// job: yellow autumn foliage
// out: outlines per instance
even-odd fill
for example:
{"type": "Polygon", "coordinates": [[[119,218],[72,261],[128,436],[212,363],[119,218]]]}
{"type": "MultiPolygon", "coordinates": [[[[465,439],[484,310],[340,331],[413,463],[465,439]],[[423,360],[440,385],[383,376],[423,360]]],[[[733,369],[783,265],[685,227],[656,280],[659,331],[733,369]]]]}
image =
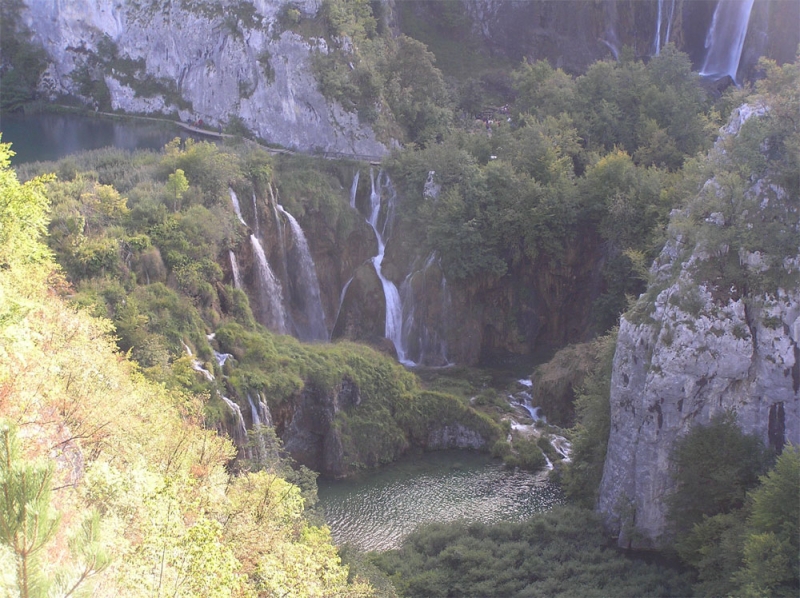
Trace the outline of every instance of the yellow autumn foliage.
{"type": "MultiPolygon", "coordinates": [[[[115,346],[111,324],[69,307],[62,297],[71,292],[39,238],[45,232],[47,203],[41,179],[21,185],[9,165],[9,145],[0,143],[0,420],[15,430],[24,463],[48,463],[53,469],[51,508],[61,516],[58,530],[42,551],[38,574],[43,581],[25,592],[30,596],[67,596],[73,587],[95,596],[151,597],[304,596],[372,596],[366,583],[348,584],[348,570],[340,561],[327,529],[313,526],[305,520],[300,489],[269,471],[232,476],[226,469],[235,452],[230,441],[203,427],[201,398],[180,393],[146,379],[115,346]],[[108,556],[91,562],[87,554],[108,556]],[[90,535],[86,526],[93,521],[98,522],[90,535]],[[76,542],[82,532],[89,540],[76,542]]],[[[6,565],[17,561],[12,549],[0,540],[0,594],[20,595],[21,581],[6,565]]],[[[95,190],[102,206],[119,204],[99,185],[95,190]]]]}

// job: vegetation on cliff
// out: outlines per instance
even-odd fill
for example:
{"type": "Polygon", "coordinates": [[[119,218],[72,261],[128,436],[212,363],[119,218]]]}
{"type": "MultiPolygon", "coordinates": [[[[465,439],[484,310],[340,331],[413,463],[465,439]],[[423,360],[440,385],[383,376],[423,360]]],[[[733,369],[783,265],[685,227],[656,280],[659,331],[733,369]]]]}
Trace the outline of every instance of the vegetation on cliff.
{"type": "Polygon", "coordinates": [[[147,380],[138,367],[115,348],[110,322],[70,308],[62,298],[72,290],[40,239],[47,226],[46,180],[36,179],[21,186],[8,166],[8,144],[0,146],[0,265],[0,485],[2,489],[0,552],[2,593],[26,597],[71,595],[77,589],[101,595],[149,596],[167,592],[176,596],[251,596],[287,592],[297,596],[369,596],[371,588],[357,580],[349,584],[347,567],[342,567],[327,530],[307,523],[300,489],[275,474],[279,462],[268,463],[263,471],[232,476],[227,468],[234,453],[230,442],[204,426],[203,398],[147,380]]]}

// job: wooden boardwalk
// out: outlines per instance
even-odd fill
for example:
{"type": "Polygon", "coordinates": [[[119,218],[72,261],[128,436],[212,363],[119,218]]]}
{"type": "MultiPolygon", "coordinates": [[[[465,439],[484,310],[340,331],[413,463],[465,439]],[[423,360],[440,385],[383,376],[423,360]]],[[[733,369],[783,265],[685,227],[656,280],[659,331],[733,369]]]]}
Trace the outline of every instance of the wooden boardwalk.
{"type": "Polygon", "coordinates": [[[118,118],[126,118],[151,121],[172,124],[192,133],[222,140],[229,139],[241,139],[245,142],[257,146],[271,154],[298,155],[328,159],[338,159],[364,161],[376,166],[380,165],[383,156],[338,152],[303,152],[282,148],[278,148],[267,146],[246,138],[174,120],[164,118],[103,112],[97,112],[93,114],[118,118]]]}

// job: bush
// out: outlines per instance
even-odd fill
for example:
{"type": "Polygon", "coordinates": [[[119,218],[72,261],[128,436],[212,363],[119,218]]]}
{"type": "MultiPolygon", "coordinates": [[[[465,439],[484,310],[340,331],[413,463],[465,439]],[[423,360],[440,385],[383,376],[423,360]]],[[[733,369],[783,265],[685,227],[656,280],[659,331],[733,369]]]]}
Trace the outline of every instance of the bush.
{"type": "Polygon", "coordinates": [[[368,555],[369,560],[391,579],[399,595],[412,597],[447,596],[687,596],[690,590],[685,577],[678,571],[628,558],[606,546],[606,539],[601,525],[591,511],[561,506],[548,513],[537,514],[525,522],[488,525],[480,523],[429,524],[419,528],[405,539],[400,549],[368,555]]]}
{"type": "Polygon", "coordinates": [[[672,454],[676,491],[668,498],[669,512],[668,518],[674,531],[678,537],[688,532],[705,518],[744,507],[747,492],[757,484],[759,476],[767,469],[768,455],[761,441],[755,436],[745,435],[736,423],[735,415],[727,413],[716,417],[707,426],[694,426],[686,436],[676,442],[672,454]]]}

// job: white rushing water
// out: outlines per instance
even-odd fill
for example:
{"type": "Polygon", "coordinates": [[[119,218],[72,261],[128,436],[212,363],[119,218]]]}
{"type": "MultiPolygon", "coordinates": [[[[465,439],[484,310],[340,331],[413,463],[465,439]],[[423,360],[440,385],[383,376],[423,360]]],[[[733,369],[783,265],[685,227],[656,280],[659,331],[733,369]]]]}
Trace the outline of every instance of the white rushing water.
{"type": "Polygon", "coordinates": [[[237,260],[235,254],[233,250],[229,250],[229,254],[234,285],[234,288],[242,290],[242,283],[241,276],[237,260]]]}
{"type": "Polygon", "coordinates": [[[259,219],[257,202],[257,198],[255,192],[253,192],[252,199],[256,234],[260,234],[260,226],[259,219]]]}
{"type": "Polygon", "coordinates": [[[284,253],[293,256],[292,269],[295,295],[294,300],[301,305],[305,318],[306,325],[304,330],[298,330],[298,335],[302,340],[311,341],[328,341],[328,334],[316,270],[308,245],[307,239],[301,227],[295,218],[280,205],[276,208],[286,219],[290,226],[293,243],[289,252],[284,253]]]}
{"type": "Polygon", "coordinates": [[[351,208],[356,209],[356,197],[359,180],[360,175],[360,171],[356,170],[351,187],[350,192],[350,204],[351,208]]]}
{"type": "Polygon", "coordinates": [[[282,334],[286,333],[286,318],[283,303],[283,295],[281,285],[272,272],[261,243],[255,235],[251,235],[250,239],[254,255],[257,272],[259,301],[261,309],[262,323],[272,331],[282,334]]]}
{"type": "Polygon", "coordinates": [[[237,195],[233,189],[229,187],[230,196],[234,211],[241,224],[247,227],[247,224],[243,218],[240,205],[238,199],[237,195]]]}
{"type": "Polygon", "coordinates": [[[339,318],[347,291],[349,287],[353,280],[352,276],[345,284],[342,289],[340,296],[339,304],[336,315],[334,320],[332,329],[335,329],[339,318]]]}
{"type": "Polygon", "coordinates": [[[400,294],[402,309],[402,344],[406,349],[406,358],[418,364],[439,367],[452,365],[448,358],[446,335],[450,310],[450,297],[445,276],[441,272],[437,290],[429,288],[426,283],[429,269],[439,265],[436,255],[431,253],[420,268],[412,267],[412,270],[401,285],[400,294]],[[424,313],[417,319],[418,305],[428,310],[439,310],[435,317],[424,313]],[[419,302],[415,296],[415,286],[422,289],[423,301],[419,302]],[[435,306],[437,295],[439,306],[435,306]]]}
{"type": "Polygon", "coordinates": [[[393,209],[394,193],[387,175],[380,170],[376,179],[374,172],[370,169],[371,189],[370,201],[372,206],[368,221],[375,233],[378,244],[378,252],[372,259],[377,274],[382,284],[384,292],[386,308],[385,335],[394,345],[400,362],[409,367],[417,364],[407,358],[404,344],[402,340],[402,306],[399,293],[395,284],[383,275],[382,267],[386,246],[385,234],[390,226],[393,209]],[[382,186],[389,191],[383,224],[379,224],[382,207],[382,186]]]}
{"type": "Polygon", "coordinates": [[[700,75],[712,77],[723,77],[727,75],[737,83],[737,74],[754,0],[719,0],[705,42],[707,53],[700,75]]]}
{"type": "Polygon", "coordinates": [[[657,9],[656,32],[654,42],[654,55],[658,56],[663,46],[669,43],[670,40],[671,28],[674,17],[675,6],[676,0],[658,0],[657,9]],[[662,38],[662,30],[665,32],[662,38]]]}
{"type": "Polygon", "coordinates": [[[247,448],[248,442],[247,431],[243,416],[240,408],[234,401],[222,395],[221,398],[228,407],[233,415],[236,422],[233,432],[233,440],[236,446],[244,450],[248,458],[251,458],[250,452],[247,448]]]}

